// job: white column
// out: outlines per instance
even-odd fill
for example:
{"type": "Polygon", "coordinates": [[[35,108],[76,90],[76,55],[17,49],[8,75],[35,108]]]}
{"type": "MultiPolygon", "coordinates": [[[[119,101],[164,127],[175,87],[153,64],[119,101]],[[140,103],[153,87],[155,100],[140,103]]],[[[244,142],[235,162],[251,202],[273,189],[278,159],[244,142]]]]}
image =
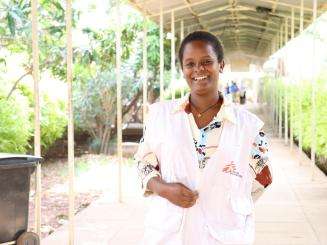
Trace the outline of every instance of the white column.
{"type": "Polygon", "coordinates": [[[276,106],[275,119],[275,135],[278,136],[279,134],[279,92],[277,84],[276,86],[275,93],[276,101],[275,108],[276,106]]]}
{"type": "Polygon", "coordinates": [[[282,105],[283,101],[282,94],[282,90],[280,87],[278,92],[279,94],[279,120],[278,118],[279,125],[279,129],[278,138],[280,138],[281,140],[282,136],[282,105]]]}
{"type": "Polygon", "coordinates": [[[303,1],[305,0],[301,0],[300,5],[300,32],[301,34],[304,28],[304,3],[303,1]]]}
{"type": "MultiPolygon", "coordinates": [[[[284,142],[286,146],[288,143],[288,85],[286,80],[285,83],[285,89],[284,94],[285,92],[284,107],[284,142]]],[[[285,21],[285,47],[288,41],[288,18],[286,18],[285,21]]],[[[287,50],[285,50],[285,61],[287,58],[287,50]]],[[[288,79],[287,77],[288,75],[285,70],[285,78],[288,79]]],[[[286,62],[284,62],[285,67],[286,66],[286,62]]]]}
{"type": "MultiPolygon", "coordinates": [[[[301,58],[300,63],[299,79],[298,84],[298,95],[299,109],[298,111],[300,119],[298,122],[299,124],[299,139],[298,146],[299,152],[298,150],[299,163],[301,166],[302,162],[302,155],[303,135],[303,126],[302,122],[303,118],[302,107],[302,70],[303,62],[301,58]]],[[[300,7],[300,34],[303,33],[304,25],[304,17],[303,19],[304,11],[303,0],[301,0],[300,7]]]]}
{"type": "Polygon", "coordinates": [[[74,234],[75,230],[74,223],[74,201],[75,197],[74,186],[74,126],[73,115],[72,92],[72,78],[73,76],[72,71],[73,61],[72,38],[72,0],[66,0],[66,32],[67,40],[66,38],[67,60],[67,76],[66,78],[67,82],[67,86],[68,92],[67,90],[68,100],[67,106],[68,114],[68,158],[69,180],[69,245],[74,245],[74,234]]]}
{"type": "MultiPolygon", "coordinates": [[[[293,151],[294,133],[293,134],[294,122],[294,107],[293,103],[294,85],[294,74],[291,74],[292,83],[291,84],[290,97],[291,101],[290,108],[290,150],[293,151]]],[[[294,8],[292,8],[291,11],[291,39],[294,39],[294,8]]]]}
{"type": "Polygon", "coordinates": [[[281,25],[280,30],[280,37],[279,35],[280,39],[280,49],[282,49],[283,45],[283,25],[281,25]]]}
{"type": "MultiPolygon", "coordinates": [[[[312,59],[311,63],[312,65],[312,89],[311,102],[312,106],[311,119],[311,158],[312,176],[312,180],[314,180],[315,174],[314,175],[315,165],[316,144],[316,115],[316,92],[317,88],[316,84],[315,63],[315,55],[316,51],[315,42],[315,37],[313,34],[313,44],[312,59]]],[[[317,0],[313,0],[313,15],[312,22],[316,21],[317,15],[317,0]]]]}
{"type": "MultiPolygon", "coordinates": [[[[184,38],[184,21],[182,18],[180,25],[180,44],[181,44],[184,38]]],[[[180,73],[181,79],[183,78],[183,74],[181,66],[180,68],[180,73]]],[[[181,97],[185,96],[184,95],[184,88],[182,88],[181,91],[181,97]]]]}
{"type": "Polygon", "coordinates": [[[145,122],[147,110],[147,79],[148,75],[147,62],[147,17],[144,18],[143,31],[143,123],[145,122]]]}
{"type": "Polygon", "coordinates": [[[164,53],[163,34],[164,36],[163,29],[163,15],[162,4],[162,0],[160,2],[160,41],[159,39],[160,47],[160,101],[163,101],[164,99],[164,53]]]}
{"type": "Polygon", "coordinates": [[[183,41],[184,37],[184,21],[182,18],[180,25],[181,29],[180,27],[180,35],[181,43],[183,41]]]}
{"type": "Polygon", "coordinates": [[[176,80],[175,82],[176,76],[175,58],[175,22],[174,11],[171,11],[171,48],[171,79],[170,83],[172,87],[172,99],[175,99],[175,94],[176,80]]]}
{"type": "Polygon", "coordinates": [[[277,135],[278,121],[278,98],[277,87],[275,81],[277,80],[274,80],[274,95],[273,93],[274,99],[274,123],[273,134],[276,135],[277,135]]]}
{"type": "MultiPolygon", "coordinates": [[[[40,106],[39,83],[39,78],[40,80],[39,71],[39,62],[38,29],[38,23],[37,19],[38,13],[37,14],[38,0],[32,0],[31,4],[32,18],[32,47],[33,69],[32,73],[34,84],[34,99],[35,103],[34,110],[35,115],[34,116],[34,152],[35,156],[41,156],[41,142],[40,121],[40,106]]],[[[36,184],[35,207],[35,229],[37,234],[41,237],[41,175],[41,165],[37,163],[36,172],[36,184]]]]}
{"type": "Polygon", "coordinates": [[[117,146],[118,168],[118,201],[122,203],[122,160],[123,162],[122,155],[122,115],[121,92],[121,57],[122,53],[121,42],[121,33],[120,6],[120,0],[116,0],[116,23],[117,21],[115,33],[116,35],[116,71],[117,93],[117,146]]]}

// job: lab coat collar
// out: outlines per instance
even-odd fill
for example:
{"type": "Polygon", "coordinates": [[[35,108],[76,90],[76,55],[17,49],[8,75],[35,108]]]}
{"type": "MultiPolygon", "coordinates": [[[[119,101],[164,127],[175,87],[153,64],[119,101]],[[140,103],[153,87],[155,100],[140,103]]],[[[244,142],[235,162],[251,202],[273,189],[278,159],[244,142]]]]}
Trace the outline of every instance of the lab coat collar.
{"type": "MultiPolygon", "coordinates": [[[[236,118],[235,113],[232,107],[232,102],[228,102],[224,97],[223,99],[223,103],[220,110],[219,111],[215,117],[216,120],[218,121],[222,121],[227,120],[235,124],[236,124],[236,118]]],[[[185,95],[185,96],[180,99],[179,99],[177,104],[173,109],[172,113],[175,114],[181,112],[191,113],[190,112],[190,105],[189,101],[190,93],[189,93],[185,95]]]]}

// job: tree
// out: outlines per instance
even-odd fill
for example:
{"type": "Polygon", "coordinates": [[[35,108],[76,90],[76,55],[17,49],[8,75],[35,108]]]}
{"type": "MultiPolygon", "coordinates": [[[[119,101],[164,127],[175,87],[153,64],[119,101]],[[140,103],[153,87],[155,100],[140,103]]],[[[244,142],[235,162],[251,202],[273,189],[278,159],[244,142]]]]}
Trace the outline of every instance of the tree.
{"type": "MultiPolygon", "coordinates": [[[[81,47],[73,47],[74,59],[74,75],[73,80],[74,86],[75,118],[78,128],[89,132],[93,139],[100,141],[100,152],[107,152],[107,147],[109,140],[116,132],[115,81],[115,53],[116,55],[114,24],[103,29],[83,28],[82,33],[88,38],[88,45],[81,47]]],[[[65,58],[66,54],[65,41],[65,26],[63,1],[57,0],[41,0],[39,12],[40,71],[50,71],[52,75],[64,81],[66,74],[65,58]]],[[[142,41],[143,19],[139,13],[130,11],[129,16],[122,25],[122,46],[123,76],[123,115],[129,114],[131,110],[139,111],[141,105],[142,85],[141,75],[142,67],[142,41]]],[[[11,52],[24,52],[29,56],[25,64],[26,72],[17,76],[16,80],[12,82],[12,88],[8,93],[8,99],[24,77],[31,74],[32,69],[31,62],[31,42],[25,42],[31,39],[31,27],[29,18],[31,9],[29,0],[6,0],[0,4],[0,8],[5,10],[0,17],[0,32],[4,34],[0,45],[11,52]]],[[[148,72],[149,90],[157,97],[159,93],[159,28],[154,22],[148,22],[148,72]]],[[[165,52],[165,68],[170,69],[170,52],[165,52]]],[[[73,25],[77,24],[81,13],[74,10],[73,15],[73,25]]],[[[165,39],[165,50],[169,49],[170,41],[165,39]]],[[[110,8],[108,13],[110,17],[114,9],[110,8]]]]}

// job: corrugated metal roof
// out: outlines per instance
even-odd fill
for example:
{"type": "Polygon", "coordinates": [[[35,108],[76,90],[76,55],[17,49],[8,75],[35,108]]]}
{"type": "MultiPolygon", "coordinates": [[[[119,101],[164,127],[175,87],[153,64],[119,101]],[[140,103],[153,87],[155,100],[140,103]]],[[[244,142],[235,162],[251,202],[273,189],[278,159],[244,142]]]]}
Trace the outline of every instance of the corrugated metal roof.
{"type": "MultiPolygon", "coordinates": [[[[300,6],[301,0],[285,0],[281,1],[275,0],[259,0],[255,1],[247,0],[166,0],[129,0],[128,2],[146,15],[152,20],[159,24],[160,6],[162,6],[164,17],[164,25],[165,31],[169,32],[171,23],[170,13],[174,10],[175,20],[175,32],[179,37],[180,21],[183,20],[185,33],[197,30],[207,30],[216,34],[222,41],[225,47],[225,53],[239,52],[258,57],[265,57],[270,54],[271,42],[280,30],[281,25],[285,24],[285,19],[288,18],[289,32],[289,38],[291,35],[291,16],[292,8],[294,9],[295,33],[299,32],[300,12],[300,6]]],[[[312,0],[303,0],[304,10],[304,27],[311,23],[312,16],[312,0]]],[[[318,0],[318,16],[322,13],[327,10],[327,0],[318,0]]]]}

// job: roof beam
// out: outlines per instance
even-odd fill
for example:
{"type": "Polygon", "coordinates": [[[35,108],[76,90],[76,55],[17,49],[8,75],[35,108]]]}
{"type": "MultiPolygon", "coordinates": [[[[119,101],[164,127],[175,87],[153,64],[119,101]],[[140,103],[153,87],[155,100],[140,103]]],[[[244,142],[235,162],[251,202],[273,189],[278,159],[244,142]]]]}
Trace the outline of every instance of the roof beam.
{"type": "MultiPolygon", "coordinates": [[[[252,36],[242,34],[242,35],[239,36],[239,39],[242,40],[257,41],[257,38],[252,36]]],[[[222,42],[232,40],[229,38],[231,37],[229,37],[221,39],[224,41],[222,42]]],[[[268,38],[263,41],[265,42],[270,42],[270,38],[269,40],[268,38]]]]}
{"type": "MultiPolygon", "coordinates": [[[[273,4],[272,9],[272,13],[275,13],[276,11],[278,0],[276,0],[272,2],[273,4]]],[[[260,48],[263,43],[263,39],[264,38],[260,37],[260,41],[259,39],[256,47],[257,52],[259,48],[259,46],[260,48]]],[[[266,30],[265,30],[263,34],[262,32],[262,36],[267,33],[269,25],[267,22],[266,26],[266,30]]],[[[278,33],[278,29],[277,32],[275,33],[278,33]]]]}
{"type": "Polygon", "coordinates": [[[191,0],[184,0],[185,4],[186,4],[188,9],[191,13],[194,18],[195,18],[198,23],[202,28],[203,29],[207,29],[206,26],[202,24],[198,15],[192,8],[190,1],[191,0]]]}
{"type": "MultiPolygon", "coordinates": [[[[277,5],[278,5],[290,8],[300,9],[300,6],[298,5],[291,4],[283,2],[281,2],[277,0],[278,1],[274,0],[276,1],[270,0],[257,0],[259,1],[267,3],[269,3],[273,4],[273,5],[276,10],[277,5]]],[[[312,12],[312,9],[310,8],[304,7],[303,10],[310,12],[312,12]]]]}
{"type": "MultiPolygon", "coordinates": [[[[229,0],[229,2],[231,6],[231,16],[235,17],[233,19],[233,21],[236,25],[238,29],[239,26],[238,12],[235,11],[235,10],[237,6],[237,0],[229,0]]],[[[236,33],[235,38],[238,48],[239,49],[240,49],[239,40],[238,33],[236,33]]]]}
{"type": "MultiPolygon", "coordinates": [[[[166,14],[171,12],[172,11],[176,11],[188,8],[189,7],[200,5],[208,2],[212,1],[214,0],[203,0],[198,2],[192,3],[187,4],[189,5],[182,5],[166,10],[163,11],[163,14],[166,14]]],[[[151,17],[156,17],[160,15],[160,13],[154,13],[156,14],[152,14],[147,17],[153,18],[151,17]]]]}
{"type": "MultiPolygon", "coordinates": [[[[257,37],[261,37],[265,39],[270,39],[275,36],[273,35],[267,35],[269,34],[262,35],[262,33],[251,30],[244,29],[240,29],[239,35],[243,34],[252,35],[257,37]]],[[[228,33],[230,34],[225,35],[227,34],[220,35],[219,37],[223,39],[225,37],[231,36],[235,34],[230,32],[228,33]]],[[[220,34],[216,32],[216,33],[213,34],[219,35],[220,34]]]]}
{"type": "Polygon", "coordinates": [[[278,23],[271,21],[260,18],[255,17],[244,14],[240,14],[240,17],[244,17],[250,20],[256,21],[259,22],[269,23],[275,25],[279,25],[278,23]]]}
{"type": "MultiPolygon", "coordinates": [[[[190,15],[188,14],[186,15],[185,15],[176,19],[176,21],[181,20],[183,19],[185,23],[185,21],[191,21],[195,19],[193,17],[189,18],[191,17],[187,17],[190,15]]],[[[222,12],[222,13],[219,17],[215,17],[218,18],[223,17],[230,16],[230,14],[226,12],[222,12]]],[[[203,16],[199,16],[199,18],[203,18],[203,16]]],[[[167,24],[170,22],[168,21],[166,24],[167,24]]]]}
{"type": "MultiPolygon", "coordinates": [[[[244,6],[244,4],[241,5],[249,10],[251,10],[251,13],[255,14],[257,16],[252,16],[244,12],[243,13],[244,8],[240,10],[239,6],[235,11],[241,12],[240,16],[246,16],[252,19],[258,20],[262,20],[264,22],[276,25],[277,24],[279,24],[272,20],[270,19],[274,17],[277,18],[282,18],[289,17],[289,14],[291,14],[291,12],[289,13],[284,11],[284,12],[279,11],[274,13],[274,16],[270,15],[269,14],[270,20],[268,20],[262,19],[262,14],[257,13],[254,7],[244,6]]],[[[195,19],[192,17],[190,18],[185,16],[190,16],[188,15],[184,15],[184,16],[177,18],[176,17],[176,21],[184,20],[184,22],[187,26],[187,21],[191,21],[195,19]]],[[[228,16],[230,16],[229,12],[223,11],[219,17],[228,16]]],[[[309,17],[304,20],[307,23],[311,23],[310,18],[311,18],[311,14],[309,17]]],[[[197,15],[201,18],[202,18],[207,15],[203,15],[203,13],[197,15]]],[[[295,20],[300,20],[300,17],[295,16],[295,20]]],[[[168,21],[164,24],[169,25],[170,25],[170,22],[168,21]]],[[[224,5],[228,8],[230,6],[228,5],[224,5]]]]}
{"type": "MultiPolygon", "coordinates": [[[[241,34],[239,38],[244,40],[245,39],[252,41],[257,41],[258,37],[257,39],[256,36],[253,36],[251,37],[244,34],[241,34]]],[[[230,41],[232,37],[233,36],[229,36],[221,39],[224,44],[226,41],[230,41]]],[[[268,42],[272,39],[266,38],[265,39],[263,42],[268,42]]]]}
{"type": "Polygon", "coordinates": [[[211,9],[207,11],[203,12],[199,14],[200,18],[202,16],[208,15],[213,13],[222,11],[227,10],[231,8],[231,5],[229,4],[225,4],[227,5],[223,5],[216,8],[211,9]]]}
{"type": "Polygon", "coordinates": [[[129,0],[129,3],[135,8],[146,16],[152,15],[151,14],[151,13],[145,9],[145,5],[146,3],[151,1],[152,0],[144,1],[141,3],[137,2],[134,0],[129,0]],[[143,9],[142,7],[141,5],[143,5],[143,9]]]}
{"type": "Polygon", "coordinates": [[[213,31],[214,31],[218,28],[228,26],[228,27],[230,26],[234,26],[241,27],[239,26],[246,27],[256,28],[268,30],[274,32],[276,32],[280,29],[278,28],[272,28],[259,25],[256,25],[251,23],[245,22],[241,22],[241,23],[236,25],[232,23],[224,23],[221,25],[213,26],[208,30],[213,31]]]}

